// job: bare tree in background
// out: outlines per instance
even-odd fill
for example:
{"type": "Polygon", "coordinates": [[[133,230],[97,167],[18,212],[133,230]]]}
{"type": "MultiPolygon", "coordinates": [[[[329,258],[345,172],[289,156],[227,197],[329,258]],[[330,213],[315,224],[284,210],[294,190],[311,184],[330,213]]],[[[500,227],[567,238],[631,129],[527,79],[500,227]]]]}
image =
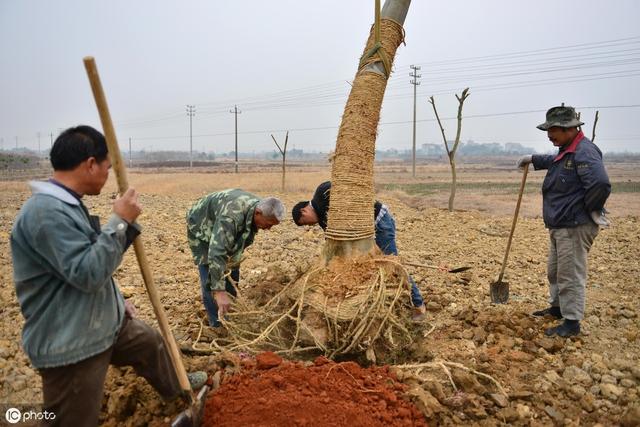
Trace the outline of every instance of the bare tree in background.
{"type": "Polygon", "coordinates": [[[287,131],[284,143],[283,148],[279,145],[272,133],[271,136],[273,140],[281,154],[282,158],[282,191],[284,192],[285,188],[285,184],[286,164],[286,153],[288,141],[288,134],[289,132],[287,131]]]}
{"type": "Polygon", "coordinates": [[[452,176],[452,183],[448,205],[448,209],[451,213],[454,208],[454,202],[456,190],[456,168],[455,157],[460,140],[462,117],[462,111],[464,102],[469,95],[469,88],[465,88],[462,92],[460,96],[455,95],[458,101],[457,126],[456,136],[452,148],[449,147],[441,121],[436,108],[435,101],[433,96],[429,97],[429,102],[432,106],[439,126],[441,131],[451,168],[452,176]]]}
{"type": "Polygon", "coordinates": [[[591,140],[592,142],[595,140],[596,134],[595,132],[597,123],[599,118],[599,110],[596,111],[596,112],[592,130],[592,135],[591,140]]]}

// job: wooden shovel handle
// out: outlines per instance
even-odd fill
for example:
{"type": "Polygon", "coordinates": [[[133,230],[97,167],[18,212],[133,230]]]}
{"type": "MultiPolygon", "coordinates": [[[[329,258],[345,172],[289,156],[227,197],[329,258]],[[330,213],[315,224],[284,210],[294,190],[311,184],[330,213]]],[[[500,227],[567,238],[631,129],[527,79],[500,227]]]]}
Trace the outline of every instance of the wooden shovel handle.
{"type": "MultiPolygon", "coordinates": [[[[187,396],[191,396],[191,389],[185,369],[174,337],[170,329],[168,321],[153,280],[144,249],[141,236],[137,236],[133,243],[136,256],[148,294],[150,299],[164,339],[166,344],[181,387],[187,396]]],[[[94,57],[87,57],[83,59],[104,132],[113,169],[117,182],[118,190],[121,196],[128,188],[127,173],[117,141],[105,96],[95,62],[94,57]]]]}
{"type": "Polygon", "coordinates": [[[508,257],[517,221],[519,213],[522,198],[528,173],[529,163],[526,163],[524,167],[520,189],[513,220],[509,236],[505,253],[501,270],[496,283],[501,283],[506,267],[508,257]]]}

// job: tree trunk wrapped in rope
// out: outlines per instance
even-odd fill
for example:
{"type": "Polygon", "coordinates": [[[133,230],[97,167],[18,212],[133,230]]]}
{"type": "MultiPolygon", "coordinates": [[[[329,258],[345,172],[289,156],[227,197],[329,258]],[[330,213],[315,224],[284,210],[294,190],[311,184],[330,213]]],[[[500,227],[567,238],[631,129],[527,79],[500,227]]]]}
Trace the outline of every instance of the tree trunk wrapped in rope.
{"type": "Polygon", "coordinates": [[[318,263],[300,267],[299,274],[268,301],[260,303],[256,298],[239,295],[234,305],[236,310],[220,320],[230,332],[228,336],[212,340],[209,350],[251,351],[271,350],[286,354],[318,349],[330,357],[365,351],[368,358],[375,361],[376,353],[390,356],[411,343],[413,337],[404,324],[410,312],[411,303],[407,271],[395,257],[376,254],[373,250],[374,222],[374,205],[373,169],[376,136],[382,102],[396,49],[403,40],[403,23],[411,0],[387,0],[381,13],[376,0],[376,21],[364,50],[343,117],[337,141],[332,174],[331,198],[324,256],[318,263]]]}
{"type": "Polygon", "coordinates": [[[328,262],[333,256],[347,256],[355,252],[368,252],[373,248],[374,220],[372,213],[374,201],[373,169],[375,153],[375,144],[382,102],[392,64],[397,48],[403,41],[403,23],[411,0],[387,0],[381,13],[371,30],[344,112],[337,140],[331,178],[332,184],[326,236],[325,258],[328,262]]]}

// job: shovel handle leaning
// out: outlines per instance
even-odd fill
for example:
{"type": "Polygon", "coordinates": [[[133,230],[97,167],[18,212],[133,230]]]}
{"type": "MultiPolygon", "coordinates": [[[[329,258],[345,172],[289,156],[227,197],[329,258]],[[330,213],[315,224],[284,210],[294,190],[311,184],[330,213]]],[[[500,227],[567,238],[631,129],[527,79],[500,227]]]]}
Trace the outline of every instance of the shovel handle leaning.
{"type": "Polygon", "coordinates": [[[527,177],[529,166],[528,162],[524,167],[521,184],[515,211],[510,232],[505,253],[503,261],[501,270],[496,283],[501,283],[503,278],[506,267],[512,241],[518,217],[522,199],[527,177]]]}
{"type": "MultiPolygon", "coordinates": [[[[144,249],[141,237],[137,236],[133,243],[136,256],[143,278],[144,282],[163,336],[181,387],[185,395],[193,399],[189,382],[176,342],[170,329],[168,321],[153,280],[144,249]]],[[[118,190],[121,196],[128,188],[127,173],[117,141],[105,96],[95,62],[94,57],[85,57],[83,60],[104,131],[109,154],[117,182],[118,190]]]]}

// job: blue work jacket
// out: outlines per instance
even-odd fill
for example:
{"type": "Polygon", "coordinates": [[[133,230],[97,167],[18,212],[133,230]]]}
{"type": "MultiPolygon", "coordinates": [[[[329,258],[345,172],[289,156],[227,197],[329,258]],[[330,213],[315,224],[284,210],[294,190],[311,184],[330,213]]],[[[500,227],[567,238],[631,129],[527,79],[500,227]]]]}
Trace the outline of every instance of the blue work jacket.
{"type": "Polygon", "coordinates": [[[561,148],[557,155],[532,155],[532,164],[536,170],[548,169],[542,186],[543,202],[543,217],[546,228],[561,228],[574,227],[591,221],[590,212],[602,210],[611,191],[611,187],[599,148],[580,132],[571,144],[566,147],[561,148]]]}

